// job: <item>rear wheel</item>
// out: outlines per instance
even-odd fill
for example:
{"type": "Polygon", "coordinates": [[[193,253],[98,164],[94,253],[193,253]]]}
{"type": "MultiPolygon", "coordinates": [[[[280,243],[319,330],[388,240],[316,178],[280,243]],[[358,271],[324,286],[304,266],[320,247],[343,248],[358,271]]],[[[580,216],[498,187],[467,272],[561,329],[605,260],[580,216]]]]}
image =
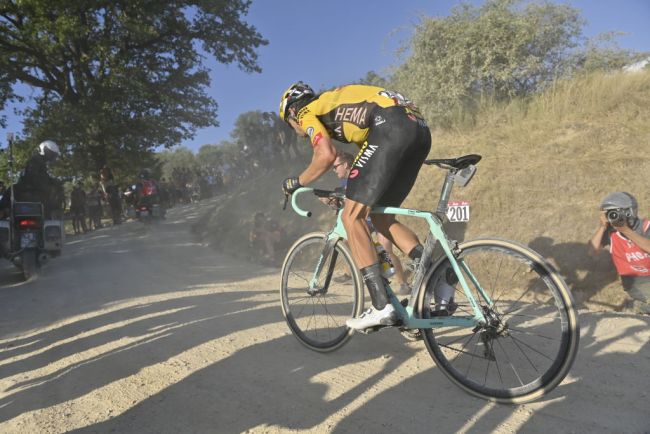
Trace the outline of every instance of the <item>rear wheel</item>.
{"type": "Polygon", "coordinates": [[[299,239],[290,249],[282,267],[282,276],[281,297],[283,314],[294,336],[305,346],[315,351],[324,352],[333,351],[347,342],[354,332],[346,326],[345,321],[360,314],[363,308],[363,288],[361,278],[355,266],[350,252],[344,240],[339,240],[325,261],[316,286],[312,288],[310,284],[326,246],[327,236],[323,233],[310,233],[299,239]]]}
{"type": "MultiPolygon", "coordinates": [[[[559,384],[567,374],[577,353],[579,338],[579,326],[572,296],[564,281],[541,256],[528,248],[508,241],[496,239],[483,239],[460,244],[458,260],[475,299],[489,323],[474,328],[460,327],[446,327],[422,330],[426,346],[438,366],[453,382],[468,392],[479,397],[504,403],[523,403],[539,398],[559,384]],[[483,292],[479,291],[475,282],[479,282],[483,292]]],[[[446,258],[437,265],[427,281],[426,289],[420,295],[418,308],[423,318],[451,315],[473,316],[473,310],[446,258]]]]}
{"type": "Polygon", "coordinates": [[[32,249],[25,249],[21,255],[21,264],[23,275],[25,280],[29,280],[37,276],[38,268],[37,254],[36,250],[32,249]]]}

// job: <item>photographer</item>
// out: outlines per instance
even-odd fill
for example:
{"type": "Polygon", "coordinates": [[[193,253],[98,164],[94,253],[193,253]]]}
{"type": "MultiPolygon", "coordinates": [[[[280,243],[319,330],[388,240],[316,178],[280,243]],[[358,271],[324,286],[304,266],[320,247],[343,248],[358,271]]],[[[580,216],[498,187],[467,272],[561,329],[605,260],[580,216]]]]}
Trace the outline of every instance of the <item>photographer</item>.
{"type": "Polygon", "coordinates": [[[638,204],[634,196],[625,192],[617,192],[606,195],[601,204],[600,224],[589,242],[589,255],[595,258],[604,246],[609,246],[609,251],[618,274],[620,275],[623,287],[633,299],[633,310],[638,313],[650,314],[650,220],[638,218],[638,204]]]}

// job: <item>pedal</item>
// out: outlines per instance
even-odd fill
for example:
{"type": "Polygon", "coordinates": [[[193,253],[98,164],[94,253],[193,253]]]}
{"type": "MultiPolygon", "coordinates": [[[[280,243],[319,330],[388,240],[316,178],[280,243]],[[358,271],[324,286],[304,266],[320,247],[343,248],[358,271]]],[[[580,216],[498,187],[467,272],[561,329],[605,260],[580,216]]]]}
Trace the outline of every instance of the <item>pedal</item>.
{"type": "Polygon", "coordinates": [[[423,340],[422,332],[418,329],[410,329],[400,328],[400,332],[405,339],[412,342],[423,340]]]}

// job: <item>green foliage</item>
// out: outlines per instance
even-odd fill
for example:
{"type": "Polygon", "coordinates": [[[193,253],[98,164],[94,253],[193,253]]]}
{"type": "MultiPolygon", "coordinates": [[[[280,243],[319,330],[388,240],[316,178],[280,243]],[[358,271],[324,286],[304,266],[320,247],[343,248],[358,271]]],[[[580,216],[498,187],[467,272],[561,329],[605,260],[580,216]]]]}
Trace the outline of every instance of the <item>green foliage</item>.
{"type": "Polygon", "coordinates": [[[36,106],[27,110],[24,135],[34,145],[44,138],[54,139],[72,155],[72,164],[76,172],[93,172],[106,163],[115,167],[145,158],[157,147],[170,147],[194,136],[196,129],[216,124],[217,103],[204,92],[210,82],[199,47],[222,63],[235,63],[246,72],[260,72],[255,49],[267,43],[253,27],[240,20],[251,4],[248,0],[185,0],[172,2],[119,0],[108,2],[96,0],[29,0],[15,1],[5,0],[0,3],[0,64],[4,75],[0,75],[0,104],[2,100],[2,84],[21,82],[41,90],[36,99],[36,106]]]}
{"type": "Polygon", "coordinates": [[[573,68],[575,60],[570,51],[577,46],[583,23],[576,9],[563,5],[527,3],[524,8],[518,8],[520,1],[512,0],[490,0],[478,8],[465,4],[453,10],[450,16],[443,18],[422,18],[412,42],[412,52],[404,64],[398,67],[393,78],[394,87],[403,91],[421,106],[425,115],[435,124],[448,125],[456,113],[466,110],[473,110],[477,105],[481,95],[490,95],[498,100],[531,94],[573,68]]]}
{"type": "Polygon", "coordinates": [[[576,54],[576,63],[580,66],[580,70],[585,73],[591,73],[597,71],[612,71],[620,69],[625,66],[648,57],[648,53],[640,53],[630,50],[626,50],[619,47],[614,38],[623,35],[619,32],[607,32],[590,39],[585,45],[584,50],[576,54]]]}
{"type": "Polygon", "coordinates": [[[214,145],[203,145],[199,150],[196,156],[197,162],[201,168],[208,170],[212,170],[219,167],[223,164],[224,160],[223,155],[223,150],[220,146],[214,145]]]}
{"type": "Polygon", "coordinates": [[[356,83],[376,86],[384,88],[390,87],[389,84],[389,80],[386,78],[381,76],[373,71],[369,71],[366,76],[356,83]]]}
{"type": "Polygon", "coordinates": [[[231,133],[232,138],[239,144],[251,152],[265,152],[265,148],[275,139],[275,122],[269,122],[270,114],[266,114],[260,111],[251,111],[240,114],[236,120],[234,129],[231,133]]]}
{"type": "Polygon", "coordinates": [[[198,167],[198,161],[192,151],[185,147],[179,147],[172,150],[166,150],[156,154],[157,162],[160,168],[160,178],[171,179],[174,169],[186,169],[193,173],[198,167]]]}

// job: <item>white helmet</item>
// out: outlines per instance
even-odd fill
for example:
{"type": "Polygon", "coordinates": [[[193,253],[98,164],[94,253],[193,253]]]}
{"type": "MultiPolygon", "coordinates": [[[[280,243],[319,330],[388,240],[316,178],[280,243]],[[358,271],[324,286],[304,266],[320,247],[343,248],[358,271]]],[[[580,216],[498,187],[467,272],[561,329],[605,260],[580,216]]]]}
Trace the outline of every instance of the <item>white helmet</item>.
{"type": "Polygon", "coordinates": [[[50,157],[50,159],[56,158],[60,155],[60,151],[58,145],[54,141],[48,140],[44,140],[39,146],[39,154],[43,156],[50,157]]]}

